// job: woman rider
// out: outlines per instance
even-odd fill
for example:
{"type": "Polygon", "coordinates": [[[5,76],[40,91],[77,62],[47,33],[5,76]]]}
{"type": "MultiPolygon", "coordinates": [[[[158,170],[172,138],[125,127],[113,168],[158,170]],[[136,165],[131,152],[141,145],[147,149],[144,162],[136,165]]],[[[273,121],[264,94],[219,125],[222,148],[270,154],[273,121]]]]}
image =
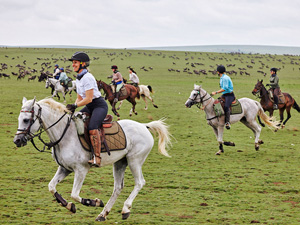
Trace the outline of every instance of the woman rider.
{"type": "Polygon", "coordinates": [[[87,68],[90,60],[88,55],[83,52],[75,52],[69,61],[72,61],[72,66],[74,71],[77,72],[76,84],[77,98],[74,104],[68,104],[66,108],[73,112],[74,112],[77,107],[86,106],[79,111],[84,112],[91,114],[90,121],[88,129],[93,150],[94,150],[94,155],[93,159],[88,161],[92,166],[100,166],[101,162],[100,151],[101,153],[101,143],[100,134],[98,130],[106,116],[108,111],[108,107],[106,102],[102,97],[97,85],[96,80],[92,74],[88,72],[87,68]]]}
{"type": "Polygon", "coordinates": [[[265,85],[268,86],[270,86],[273,93],[274,102],[273,109],[278,109],[278,96],[280,93],[279,79],[277,75],[277,68],[271,68],[270,71],[271,74],[270,79],[270,84],[265,85]]]}
{"type": "Polygon", "coordinates": [[[121,88],[123,85],[123,79],[121,74],[118,70],[118,67],[115,65],[114,64],[111,68],[113,72],[112,79],[112,83],[111,88],[112,86],[112,90],[115,94],[115,97],[114,102],[118,102],[118,99],[120,95],[119,92],[121,88]]]}
{"type": "Polygon", "coordinates": [[[226,98],[225,99],[225,105],[224,109],[225,113],[225,125],[226,129],[230,129],[230,107],[235,98],[235,96],[233,92],[233,84],[230,78],[225,72],[226,72],[226,68],[222,65],[221,65],[217,67],[217,72],[220,77],[220,85],[221,89],[215,92],[212,92],[212,95],[215,95],[219,93],[223,93],[222,97],[226,98]]]}
{"type": "Polygon", "coordinates": [[[133,86],[138,87],[139,83],[139,79],[136,73],[133,68],[129,68],[129,74],[130,72],[129,77],[129,79],[132,83],[133,86]]]}
{"type": "Polygon", "coordinates": [[[68,77],[64,71],[64,68],[60,68],[60,73],[59,80],[61,85],[65,88],[65,92],[68,92],[68,77]]]}

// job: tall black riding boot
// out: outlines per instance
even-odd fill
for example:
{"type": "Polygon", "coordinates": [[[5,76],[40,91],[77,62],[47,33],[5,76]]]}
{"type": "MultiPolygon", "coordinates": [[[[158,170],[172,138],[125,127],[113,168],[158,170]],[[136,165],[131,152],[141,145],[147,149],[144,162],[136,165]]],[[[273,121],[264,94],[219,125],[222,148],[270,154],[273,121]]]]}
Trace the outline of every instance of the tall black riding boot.
{"type": "Polygon", "coordinates": [[[225,112],[225,125],[226,129],[230,129],[230,109],[229,111],[225,112]]]}
{"type": "Polygon", "coordinates": [[[274,100],[273,108],[274,110],[278,109],[278,95],[277,97],[274,93],[274,98],[273,96],[274,100]]]}

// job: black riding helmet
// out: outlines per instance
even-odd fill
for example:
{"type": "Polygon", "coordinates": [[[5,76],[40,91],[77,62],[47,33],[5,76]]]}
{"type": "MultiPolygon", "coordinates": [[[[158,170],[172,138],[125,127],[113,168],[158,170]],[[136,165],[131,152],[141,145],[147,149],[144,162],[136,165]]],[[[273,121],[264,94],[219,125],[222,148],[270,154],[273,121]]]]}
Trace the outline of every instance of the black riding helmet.
{"type": "Polygon", "coordinates": [[[115,65],[111,66],[111,69],[117,69],[119,68],[115,65]]]}
{"type": "Polygon", "coordinates": [[[217,67],[217,71],[221,73],[222,75],[225,71],[226,73],[226,70],[224,66],[222,65],[221,65],[217,67]]]}
{"type": "Polygon", "coordinates": [[[276,74],[278,69],[276,68],[271,68],[270,71],[274,71],[276,74]]]}
{"type": "Polygon", "coordinates": [[[70,61],[76,60],[81,62],[85,62],[85,66],[81,66],[83,65],[81,63],[80,66],[77,72],[78,72],[82,69],[84,69],[89,66],[90,60],[89,56],[86,53],[82,52],[76,52],[76,54],[75,52],[69,60],[70,61]]]}

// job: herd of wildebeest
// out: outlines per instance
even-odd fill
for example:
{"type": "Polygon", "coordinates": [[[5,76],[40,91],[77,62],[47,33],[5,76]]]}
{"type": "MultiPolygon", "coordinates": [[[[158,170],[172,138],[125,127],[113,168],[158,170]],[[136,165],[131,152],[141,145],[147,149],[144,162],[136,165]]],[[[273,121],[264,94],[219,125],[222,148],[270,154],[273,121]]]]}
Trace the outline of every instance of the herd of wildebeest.
{"type": "MultiPolygon", "coordinates": [[[[163,58],[168,57],[172,59],[172,64],[168,71],[171,72],[201,75],[210,75],[208,74],[217,75],[216,68],[219,61],[227,61],[225,65],[227,69],[227,74],[232,75],[245,75],[250,76],[256,63],[258,70],[253,72],[267,76],[266,70],[276,64],[280,64],[279,70],[284,68],[284,64],[288,63],[293,64],[299,68],[300,58],[292,55],[283,55],[288,58],[283,63],[283,59],[276,59],[276,55],[263,55],[257,54],[251,55],[245,55],[241,53],[228,53],[217,56],[209,53],[199,53],[201,57],[196,56],[192,56],[191,52],[185,52],[185,67],[181,68],[178,64],[182,65],[182,59],[174,54],[167,56],[167,54],[162,52],[157,53],[153,52],[152,54],[139,52],[137,53],[141,55],[150,57],[154,54],[163,58]],[[228,54],[235,56],[234,61],[236,63],[230,63],[229,61],[233,61],[226,58],[228,54]],[[211,62],[210,65],[202,62],[207,59],[211,62]],[[245,65],[244,67],[237,67],[236,64],[245,65]],[[269,61],[271,65],[265,63],[269,61]]],[[[35,62],[31,66],[27,65],[27,60],[21,60],[21,57],[17,56],[10,57],[12,56],[5,55],[6,58],[11,58],[9,60],[19,62],[15,65],[9,65],[4,62],[0,62],[0,78],[11,78],[11,76],[15,77],[19,80],[26,78],[27,82],[37,79],[40,81],[53,74],[54,64],[69,61],[65,55],[57,58],[43,58],[37,57],[35,62]],[[11,72],[6,72],[9,70],[15,70],[11,72]]],[[[113,53],[106,53],[107,57],[110,57],[110,61],[113,62],[120,54],[121,58],[118,60],[124,60],[124,57],[129,57],[133,54],[131,52],[121,53],[111,52],[113,53]]],[[[140,69],[144,72],[148,72],[149,70],[153,70],[153,66],[141,66],[140,69]]],[[[71,64],[65,67],[65,72],[70,75],[72,72],[71,64]]],[[[101,57],[93,57],[92,60],[99,60],[101,57]]],[[[74,73],[71,77],[76,77],[74,73]]]]}

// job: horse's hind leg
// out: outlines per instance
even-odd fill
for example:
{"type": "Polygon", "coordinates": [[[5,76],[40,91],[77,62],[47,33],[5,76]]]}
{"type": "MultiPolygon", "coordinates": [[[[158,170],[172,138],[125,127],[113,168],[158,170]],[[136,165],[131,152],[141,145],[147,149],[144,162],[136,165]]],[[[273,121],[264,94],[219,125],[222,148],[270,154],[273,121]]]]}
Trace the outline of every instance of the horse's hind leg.
{"type": "Polygon", "coordinates": [[[245,119],[243,119],[240,121],[253,131],[255,138],[255,150],[259,151],[259,145],[264,143],[263,142],[263,141],[259,139],[261,131],[261,128],[257,123],[255,119],[254,117],[254,120],[250,122],[245,119]]]}
{"type": "Polygon", "coordinates": [[[58,183],[62,181],[65,177],[71,173],[71,171],[69,171],[60,166],[59,166],[57,171],[55,175],[52,179],[48,185],[49,190],[53,195],[56,199],[58,203],[59,203],[64,207],[65,207],[72,212],[75,213],[76,211],[75,205],[72,203],[71,202],[69,203],[56,191],[56,187],[58,183]]]}
{"type": "Polygon", "coordinates": [[[124,178],[125,170],[128,164],[127,161],[127,160],[124,156],[124,158],[115,163],[114,164],[113,170],[114,180],[114,189],[112,194],[109,200],[105,206],[104,207],[102,211],[98,216],[96,219],[96,221],[105,221],[107,216],[109,213],[115,202],[117,198],[121,192],[124,186],[124,178]]]}
{"type": "Polygon", "coordinates": [[[133,201],[139,192],[145,184],[145,181],[142,172],[142,165],[144,161],[144,159],[136,159],[136,158],[129,161],[129,166],[132,173],[134,177],[135,183],[134,189],[133,190],[125,202],[122,210],[122,218],[123,220],[127,219],[130,215],[130,210],[132,206],[133,201]]]}
{"type": "MultiPolygon", "coordinates": [[[[287,115],[287,119],[283,122],[282,127],[283,128],[284,128],[286,123],[291,117],[291,112],[290,114],[291,107],[287,108],[286,109],[287,115]]],[[[283,117],[282,115],[282,119],[283,121],[283,117]]],[[[281,111],[280,112],[281,114],[281,111]]],[[[283,112],[282,113],[283,115],[283,112]]]]}
{"type": "Polygon", "coordinates": [[[141,95],[141,96],[145,103],[145,107],[144,110],[147,110],[148,108],[148,103],[146,98],[145,95],[141,95]]]}

